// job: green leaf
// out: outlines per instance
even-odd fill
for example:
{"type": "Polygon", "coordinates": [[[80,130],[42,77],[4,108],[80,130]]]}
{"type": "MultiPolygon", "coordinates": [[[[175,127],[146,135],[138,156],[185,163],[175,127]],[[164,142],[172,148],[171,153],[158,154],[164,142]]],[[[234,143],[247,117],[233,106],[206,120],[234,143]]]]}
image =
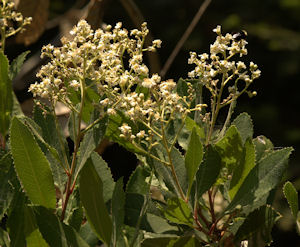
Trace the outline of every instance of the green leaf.
{"type": "Polygon", "coordinates": [[[111,243],[111,247],[118,246],[124,241],[123,234],[123,227],[125,215],[125,194],[123,190],[123,179],[119,179],[116,184],[114,190],[112,200],[112,221],[113,227],[111,243]]]}
{"type": "Polygon", "coordinates": [[[81,226],[79,233],[80,235],[90,247],[97,247],[97,245],[99,241],[97,237],[91,227],[88,221],[87,220],[85,224],[81,226]]]}
{"type": "Polygon", "coordinates": [[[83,218],[84,220],[83,208],[81,207],[73,207],[72,205],[72,211],[70,217],[68,219],[68,225],[69,225],[77,231],[79,231],[82,224],[83,218]]]}
{"type": "MultiPolygon", "coordinates": [[[[107,119],[105,117],[84,135],[84,137],[80,145],[79,152],[79,156],[77,162],[75,174],[75,177],[77,177],[80,171],[83,167],[85,164],[87,160],[95,149],[100,143],[104,136],[106,128],[107,119]]],[[[100,117],[95,113],[93,120],[95,120],[100,117]]]]}
{"type": "Polygon", "coordinates": [[[269,139],[264,136],[259,136],[254,139],[253,138],[253,142],[255,146],[256,156],[256,160],[258,161],[260,160],[270,153],[274,150],[274,147],[272,143],[269,139]]]}
{"type": "Polygon", "coordinates": [[[286,198],[290,207],[292,213],[295,219],[297,219],[297,215],[299,210],[298,199],[298,193],[297,191],[291,182],[289,182],[289,181],[285,183],[283,187],[283,191],[284,195],[286,198]]]}
{"type": "Polygon", "coordinates": [[[22,192],[18,191],[14,196],[13,200],[11,204],[11,210],[8,216],[7,226],[10,238],[10,246],[13,247],[25,246],[26,245],[24,229],[25,224],[24,211],[26,199],[25,194],[22,192]]]}
{"type": "Polygon", "coordinates": [[[146,178],[150,176],[150,175],[149,171],[144,168],[146,167],[138,166],[137,167],[130,177],[126,187],[126,192],[129,193],[135,193],[144,194],[144,195],[148,194],[150,189],[150,185],[146,182],[146,178]]]}
{"type": "Polygon", "coordinates": [[[232,125],[229,128],[226,132],[225,136],[218,142],[217,142],[215,146],[217,151],[218,151],[222,160],[222,166],[227,168],[228,170],[228,174],[232,174],[233,170],[238,166],[240,166],[240,162],[242,162],[243,158],[243,146],[241,138],[236,127],[232,125]]]}
{"type": "Polygon", "coordinates": [[[110,169],[107,164],[98,153],[94,152],[92,152],[91,157],[91,161],[97,172],[97,173],[101,180],[103,184],[103,198],[105,203],[109,201],[112,197],[115,185],[115,183],[112,177],[112,175],[110,169]]]}
{"type": "Polygon", "coordinates": [[[10,247],[10,243],[9,234],[1,228],[0,229],[0,246],[5,247],[10,247]]]}
{"type": "Polygon", "coordinates": [[[12,110],[13,108],[13,95],[12,84],[8,74],[9,72],[9,65],[7,57],[4,55],[3,51],[0,51],[0,90],[1,94],[0,101],[0,135],[1,133],[4,137],[7,133],[9,128],[12,110]]]}
{"type": "Polygon", "coordinates": [[[245,142],[248,138],[252,139],[253,135],[253,124],[250,115],[244,112],[245,113],[242,113],[233,120],[232,125],[235,125],[241,137],[243,145],[245,142]]]}
{"type": "Polygon", "coordinates": [[[181,238],[171,240],[167,246],[168,247],[192,247],[199,246],[199,244],[195,237],[179,237],[181,238]]]}
{"type": "Polygon", "coordinates": [[[87,218],[92,227],[94,231],[101,240],[109,246],[111,238],[112,230],[112,223],[106,207],[104,202],[103,193],[103,183],[96,170],[92,162],[90,158],[80,172],[80,184],[79,188],[81,201],[86,213],[87,218]]]}
{"type": "Polygon", "coordinates": [[[189,95],[188,90],[188,88],[186,80],[185,80],[181,78],[180,78],[176,84],[176,89],[177,93],[181,96],[187,96],[189,95]]]}
{"type": "Polygon", "coordinates": [[[198,135],[196,132],[196,128],[193,128],[188,147],[187,151],[185,155],[185,165],[187,172],[189,187],[188,185],[188,190],[187,197],[189,196],[193,183],[194,179],[199,167],[203,157],[203,148],[198,135]]]}
{"type": "Polygon", "coordinates": [[[185,127],[190,131],[192,131],[194,127],[195,128],[198,135],[201,139],[205,139],[205,133],[203,128],[202,128],[198,125],[197,124],[194,120],[189,117],[186,118],[185,127]]]}
{"type": "Polygon", "coordinates": [[[232,179],[230,183],[230,186],[229,193],[231,200],[235,195],[238,190],[249,173],[256,164],[255,161],[255,148],[253,143],[251,139],[247,139],[244,146],[244,156],[242,160],[234,170],[233,173],[232,179]]]}
{"type": "Polygon", "coordinates": [[[140,229],[144,230],[148,232],[152,232],[161,233],[169,231],[175,231],[179,229],[175,226],[171,225],[163,218],[155,214],[150,211],[151,205],[151,201],[146,201],[147,197],[141,194],[131,193],[126,193],[125,208],[125,224],[136,228],[138,222],[140,219],[140,229]],[[148,203],[147,207],[148,209],[147,213],[143,215],[141,211],[145,205],[145,203],[148,203]]]}
{"type": "Polygon", "coordinates": [[[12,180],[16,180],[16,176],[13,165],[13,161],[10,153],[6,153],[0,160],[0,182],[1,180],[0,187],[0,219],[3,219],[2,218],[7,211],[10,205],[13,198],[14,193],[14,189],[12,185],[12,180]]]}
{"type": "MultiPolygon", "coordinates": [[[[274,225],[277,220],[281,217],[280,214],[268,205],[265,205],[256,210],[249,214],[243,223],[239,228],[236,234],[235,235],[235,241],[240,242],[238,241],[253,239],[257,239],[256,235],[257,236],[259,236],[264,241],[266,245],[270,244],[272,240],[271,232],[274,225]]],[[[254,243],[254,247],[259,245],[254,243]]]]}
{"type": "MultiPolygon", "coordinates": [[[[47,158],[50,163],[53,174],[54,181],[62,192],[65,188],[66,183],[67,179],[67,176],[63,166],[66,168],[68,162],[67,158],[68,148],[66,140],[61,130],[56,128],[56,124],[55,119],[53,115],[48,113],[45,115],[39,107],[35,107],[34,112],[34,119],[35,123],[39,126],[41,132],[35,128],[36,131],[34,133],[42,143],[47,145],[39,144],[45,154],[47,158]]],[[[34,128],[33,123],[29,127],[34,128]]],[[[31,124],[27,120],[26,123],[31,124]]]]}
{"type": "Polygon", "coordinates": [[[193,225],[193,216],[191,210],[188,205],[188,204],[183,201],[182,199],[178,198],[172,198],[167,201],[167,207],[164,212],[165,217],[172,222],[179,224],[184,224],[192,227],[193,225]]]}
{"type": "Polygon", "coordinates": [[[60,221],[57,216],[49,210],[44,207],[40,206],[38,207],[33,207],[33,211],[35,215],[37,224],[42,235],[45,240],[49,246],[62,247],[89,247],[89,246],[72,227],[69,226],[60,221]]]}
{"type": "Polygon", "coordinates": [[[178,231],[178,227],[174,225],[171,225],[163,218],[154,214],[148,213],[147,213],[145,217],[153,232],[157,233],[161,233],[174,231],[178,231]]]}
{"type": "Polygon", "coordinates": [[[50,208],[56,208],[56,200],[55,191],[52,174],[48,160],[47,160],[27,126],[22,123],[18,118],[14,117],[12,120],[10,135],[11,139],[11,148],[16,170],[23,187],[32,203],[44,206],[50,208]]]}
{"type": "Polygon", "coordinates": [[[24,221],[25,223],[24,230],[26,238],[26,242],[28,247],[49,247],[49,246],[43,238],[38,228],[36,221],[35,216],[31,207],[25,206],[24,211],[24,221]]]}
{"type": "Polygon", "coordinates": [[[143,247],[188,247],[203,246],[199,244],[195,237],[183,236],[184,237],[173,236],[169,236],[165,234],[159,236],[151,236],[151,238],[148,238],[144,239],[141,245],[143,247]]]}
{"type": "MultiPolygon", "coordinates": [[[[188,188],[188,182],[185,164],[184,158],[178,149],[174,148],[172,148],[170,155],[178,181],[184,193],[186,193],[188,188]]],[[[157,173],[157,177],[161,177],[162,176],[165,183],[168,188],[173,192],[180,196],[180,193],[174,178],[171,172],[171,171],[170,167],[165,165],[158,161],[153,159],[153,164],[155,168],[155,172],[157,173]]],[[[156,155],[166,162],[169,162],[169,158],[164,147],[160,146],[156,146],[155,151],[157,152],[153,155],[156,155]]]]}
{"type": "Polygon", "coordinates": [[[231,202],[228,206],[226,211],[229,211],[233,209],[238,205],[242,206],[242,209],[245,214],[249,213],[255,209],[265,204],[267,200],[269,193],[281,180],[283,174],[286,169],[288,159],[293,149],[291,148],[285,148],[273,152],[264,158],[251,170],[231,202]]]}
{"type": "Polygon", "coordinates": [[[9,76],[12,81],[16,76],[17,76],[21,69],[21,67],[23,64],[26,58],[26,57],[30,52],[31,51],[26,51],[22,53],[16,58],[12,61],[9,70],[9,76]]]}
{"type": "Polygon", "coordinates": [[[12,93],[13,101],[12,116],[18,116],[16,117],[23,116],[24,116],[24,114],[21,107],[19,102],[14,92],[12,93]]]}
{"type": "Polygon", "coordinates": [[[204,158],[197,173],[197,191],[198,197],[199,199],[202,195],[204,193],[215,183],[219,175],[221,167],[221,159],[219,154],[213,146],[208,146],[204,154],[204,158]]]}

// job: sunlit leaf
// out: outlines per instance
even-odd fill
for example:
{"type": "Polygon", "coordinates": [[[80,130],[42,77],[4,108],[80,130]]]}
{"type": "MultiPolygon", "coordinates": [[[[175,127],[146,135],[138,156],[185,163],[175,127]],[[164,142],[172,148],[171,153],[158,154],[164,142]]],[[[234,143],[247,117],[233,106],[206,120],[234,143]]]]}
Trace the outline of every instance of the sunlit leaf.
{"type": "Polygon", "coordinates": [[[11,142],[11,148],[15,166],[17,173],[23,187],[32,203],[44,206],[48,208],[56,208],[56,199],[53,179],[52,174],[49,163],[33,136],[28,127],[21,122],[18,118],[14,117],[12,123],[10,132],[11,142]]]}

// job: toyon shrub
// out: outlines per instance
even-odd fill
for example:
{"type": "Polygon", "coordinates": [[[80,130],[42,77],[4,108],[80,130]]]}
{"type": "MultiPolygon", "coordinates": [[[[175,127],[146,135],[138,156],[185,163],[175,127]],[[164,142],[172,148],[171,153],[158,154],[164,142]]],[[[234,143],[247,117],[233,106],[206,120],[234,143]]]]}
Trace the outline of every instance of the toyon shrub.
{"type": "MultiPolygon", "coordinates": [[[[109,247],[190,246],[249,246],[268,245],[272,242],[271,229],[281,215],[272,207],[275,190],[282,180],[292,148],[275,148],[270,140],[263,136],[254,137],[251,117],[246,112],[232,118],[238,98],[245,93],[251,97],[257,94],[250,89],[251,83],[261,75],[256,63],[239,61],[247,54],[246,32],[222,35],[220,26],[215,27],[216,39],[210,46],[210,52],[199,55],[191,51],[188,62],[193,68],[186,78],[176,82],[172,79],[164,80],[157,74],[151,74],[143,61],[143,52],[153,52],[162,45],[160,40],[153,40],[151,47],[144,47],[145,36],[149,33],[145,22],[140,29],[128,31],[120,23],[93,31],[85,20],[81,20],[70,32],[70,38],[62,38],[60,48],[49,45],[42,48],[42,57],[47,57],[48,61],[37,74],[38,81],[32,84],[29,89],[35,98],[35,106],[32,119],[23,115],[12,90],[11,81],[17,74],[27,54],[23,53],[10,63],[4,53],[5,39],[23,28],[29,21],[13,11],[13,3],[1,1],[1,20],[0,84],[1,94],[0,106],[1,136],[0,171],[0,216],[2,223],[0,230],[0,246],[98,246],[102,243],[109,247]],[[120,179],[114,182],[108,165],[95,150],[106,139],[118,143],[137,156],[139,163],[126,184],[120,179]],[[75,147],[70,151],[55,111],[58,101],[70,109],[68,130],[75,147]],[[9,25],[11,18],[21,24],[13,31],[9,25]],[[224,123],[219,119],[220,111],[226,116],[224,123]]],[[[289,181],[283,188],[296,221],[298,210],[297,192],[289,181]]]]}

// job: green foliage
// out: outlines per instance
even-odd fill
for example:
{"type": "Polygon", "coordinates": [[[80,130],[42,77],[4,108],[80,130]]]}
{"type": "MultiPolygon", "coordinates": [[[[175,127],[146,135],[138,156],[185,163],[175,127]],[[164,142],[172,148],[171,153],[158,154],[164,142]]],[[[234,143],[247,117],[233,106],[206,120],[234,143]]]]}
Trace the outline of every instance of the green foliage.
{"type": "Polygon", "coordinates": [[[193,128],[188,147],[185,157],[185,164],[187,172],[189,186],[188,187],[188,193],[187,193],[189,196],[193,183],[194,179],[199,167],[203,157],[203,148],[198,135],[196,132],[196,128],[193,128]]]}
{"type": "Polygon", "coordinates": [[[52,174],[49,163],[45,156],[39,147],[34,137],[27,126],[22,123],[18,118],[14,117],[12,121],[10,132],[12,154],[14,161],[15,167],[19,178],[23,187],[32,203],[44,206],[48,208],[55,208],[56,200],[55,196],[55,192],[52,174]]]}
{"type": "Polygon", "coordinates": [[[37,207],[33,207],[33,211],[35,215],[38,226],[43,238],[47,242],[49,246],[66,247],[74,246],[77,247],[87,247],[89,246],[72,227],[69,226],[60,221],[58,217],[49,210],[41,206],[37,207]]]}
{"type": "Polygon", "coordinates": [[[1,157],[0,162],[0,182],[1,180],[0,189],[0,218],[2,218],[9,208],[14,195],[14,190],[18,188],[14,188],[14,180],[16,180],[16,178],[15,171],[13,165],[13,161],[10,153],[7,153],[1,157]]]}
{"type": "MultiPolygon", "coordinates": [[[[83,167],[87,160],[90,156],[95,148],[99,145],[104,136],[106,128],[106,119],[101,119],[95,126],[95,127],[90,130],[85,134],[80,146],[78,161],[76,166],[76,170],[75,177],[77,177],[80,171],[83,167]]],[[[96,115],[91,119],[95,120],[100,117],[98,114],[94,114],[96,115]]]]}
{"type": "Polygon", "coordinates": [[[170,221],[175,223],[188,225],[188,226],[192,227],[193,225],[193,218],[191,210],[187,204],[181,199],[179,198],[172,198],[167,201],[167,206],[164,212],[165,217],[170,221]]]}
{"type": "Polygon", "coordinates": [[[235,195],[233,199],[227,208],[227,212],[232,210],[239,205],[242,206],[243,212],[248,213],[261,206],[266,203],[269,193],[280,181],[285,170],[289,156],[292,152],[292,148],[285,148],[273,152],[260,161],[250,172],[235,195]]]}
{"type": "Polygon", "coordinates": [[[22,53],[16,58],[11,62],[9,69],[9,76],[10,80],[12,80],[17,76],[21,69],[21,67],[23,64],[27,56],[30,52],[31,51],[26,51],[22,53]]]}
{"type": "Polygon", "coordinates": [[[0,90],[1,94],[0,103],[0,133],[4,136],[7,134],[9,127],[13,105],[13,94],[11,80],[9,76],[9,63],[7,58],[4,54],[3,51],[0,51],[0,90]]]}
{"type": "Polygon", "coordinates": [[[239,133],[237,129],[233,124],[227,131],[224,137],[218,142],[214,145],[219,153],[222,160],[222,167],[224,167],[228,170],[227,174],[232,174],[232,173],[236,167],[240,166],[240,164],[243,160],[243,146],[241,138],[239,133]]]}
{"type": "Polygon", "coordinates": [[[112,226],[113,228],[112,233],[111,246],[120,246],[124,245],[123,228],[125,213],[125,209],[124,211],[125,205],[125,194],[123,190],[123,179],[119,179],[116,184],[114,190],[112,198],[112,226]]]}
{"type": "MultiPolygon", "coordinates": [[[[268,245],[270,244],[272,240],[271,231],[276,221],[281,217],[279,213],[275,211],[272,207],[268,206],[263,206],[258,209],[255,210],[249,214],[235,235],[235,240],[238,241],[250,239],[253,239],[253,241],[257,241],[257,239],[261,238],[268,245]]],[[[253,244],[257,247],[259,243],[254,242],[253,244]]]]}
{"type": "Polygon", "coordinates": [[[293,215],[296,220],[297,218],[298,213],[299,209],[298,200],[298,195],[297,191],[291,182],[290,183],[289,181],[284,184],[283,189],[284,196],[285,196],[289,204],[292,214],[293,215]]]}
{"type": "Polygon", "coordinates": [[[111,239],[112,229],[112,223],[106,207],[104,202],[103,193],[103,183],[96,170],[94,166],[92,161],[89,159],[81,171],[80,178],[80,186],[79,188],[80,192],[80,196],[87,218],[93,229],[99,238],[108,245],[109,245],[111,239]]]}
{"type": "MultiPolygon", "coordinates": [[[[137,70],[148,71],[146,65],[135,62],[132,56],[139,57],[144,50],[158,48],[154,46],[146,49],[142,47],[147,29],[144,25],[137,41],[138,49],[134,51],[125,47],[119,29],[113,30],[115,39],[106,42],[113,47],[104,50],[110,55],[109,60],[120,59],[122,65],[115,67],[88,47],[95,41],[90,41],[87,46],[81,41],[74,47],[64,43],[64,49],[47,46],[43,54],[50,57],[55,66],[44,66],[39,74],[43,83],[32,85],[30,91],[49,100],[49,106],[41,101],[34,109],[33,118],[24,117],[12,89],[11,81],[18,74],[28,52],[24,52],[9,64],[7,57],[0,50],[0,135],[0,219],[4,226],[0,228],[0,245],[8,247],[38,246],[43,247],[97,247],[100,241],[110,247],[130,247],[165,246],[169,247],[220,246],[240,246],[242,240],[251,240],[254,245],[259,245],[258,238],[268,245],[271,241],[271,229],[280,216],[271,206],[271,197],[282,180],[292,148],[274,149],[272,142],[264,136],[253,137],[253,124],[250,116],[244,112],[231,121],[237,98],[244,92],[255,95],[247,88],[260,73],[255,64],[251,63],[248,72],[243,62],[236,62],[237,67],[245,68],[244,72],[236,68],[221,68],[218,64],[228,63],[233,56],[225,56],[235,51],[231,36],[222,37],[220,26],[214,30],[220,38],[212,46],[210,59],[191,53],[190,63],[196,63],[196,69],[190,73],[193,79],[180,79],[177,84],[173,80],[162,81],[158,75],[151,76],[137,70]],[[115,182],[108,165],[97,152],[104,139],[116,142],[135,154],[142,163],[138,165],[125,186],[122,178],[115,182]],[[55,107],[58,100],[71,109],[68,128],[74,149],[71,153],[55,112],[55,107]],[[68,56],[76,54],[76,58],[83,62],[80,68],[77,62],[56,64],[57,53],[68,56]],[[217,130],[219,111],[230,104],[225,123],[217,130]],[[215,51],[221,37],[230,39],[223,55],[215,51]],[[129,72],[124,66],[122,54],[127,54],[131,63],[129,72]],[[207,97],[202,90],[207,90],[211,95],[209,106],[201,102],[207,97]],[[245,88],[237,87],[237,81],[245,78],[245,88]],[[222,93],[227,86],[230,92],[226,99],[222,93]],[[228,86],[234,76],[239,76],[235,83],[228,86]],[[212,61],[215,70],[208,72],[212,61]],[[83,122],[87,129],[80,129],[83,122]],[[214,80],[216,75],[223,80],[214,80]],[[10,127],[10,136],[6,135],[10,127]]],[[[283,189],[295,220],[299,224],[298,194],[291,183],[287,182],[283,189]]],[[[85,21],[81,21],[77,26],[94,34],[85,21]]],[[[238,55],[246,53],[244,43],[239,43],[242,51],[238,55]]],[[[84,32],[76,33],[74,28],[77,37],[84,38],[84,32]]]]}
{"type": "Polygon", "coordinates": [[[251,117],[246,113],[241,113],[240,115],[233,120],[232,125],[235,125],[238,131],[239,132],[243,143],[249,138],[252,139],[253,135],[253,125],[251,117]]]}
{"type": "Polygon", "coordinates": [[[197,174],[197,194],[199,199],[202,195],[204,193],[213,186],[217,179],[219,175],[222,164],[221,163],[221,158],[219,154],[213,146],[208,146],[206,150],[205,151],[204,158],[202,164],[201,164],[197,174]]]}

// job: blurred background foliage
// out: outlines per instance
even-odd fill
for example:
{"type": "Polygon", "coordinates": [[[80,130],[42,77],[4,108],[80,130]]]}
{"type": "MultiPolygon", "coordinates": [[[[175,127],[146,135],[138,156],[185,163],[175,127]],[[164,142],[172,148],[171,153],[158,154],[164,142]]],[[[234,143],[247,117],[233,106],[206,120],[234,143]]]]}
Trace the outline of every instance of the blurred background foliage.
{"type": "MultiPolygon", "coordinates": [[[[300,190],[300,55],[300,0],[258,0],[246,1],[230,0],[224,1],[212,0],[201,18],[179,52],[164,78],[172,78],[177,80],[181,77],[185,78],[191,68],[187,63],[190,51],[201,53],[209,51],[209,45],[216,38],[212,30],[218,25],[222,25],[223,33],[244,30],[248,31],[248,53],[247,60],[257,63],[262,72],[262,76],[254,83],[253,88],[259,94],[251,100],[246,96],[242,97],[239,101],[236,113],[247,111],[253,118],[255,131],[255,135],[264,135],[271,139],[276,147],[293,146],[295,150],[289,165],[289,171],[285,178],[293,182],[298,190],[300,190]]],[[[152,37],[161,39],[163,44],[157,55],[148,55],[148,63],[152,72],[159,72],[193,19],[201,5],[205,1],[195,0],[84,0],[14,0],[18,5],[18,9],[26,16],[33,16],[33,22],[27,31],[8,41],[6,52],[11,60],[26,49],[31,51],[30,57],[25,63],[21,72],[14,82],[14,88],[25,112],[30,113],[32,105],[31,95],[27,91],[28,85],[36,80],[35,73],[44,61],[39,59],[41,47],[46,44],[51,43],[56,46],[60,44],[60,38],[67,35],[72,26],[76,24],[79,19],[86,18],[95,29],[106,23],[113,25],[120,20],[128,30],[139,26],[141,22],[147,21],[152,37]]],[[[274,241],[273,246],[300,246],[300,238],[296,233],[294,224],[289,220],[291,216],[281,192],[278,191],[275,206],[284,216],[273,232],[274,241]]],[[[127,176],[136,164],[134,158],[129,154],[114,147],[103,154],[109,160],[112,155],[111,164],[115,177],[127,176]],[[116,160],[115,152],[120,152],[127,157],[127,162],[120,164],[120,159],[116,160]]]]}

